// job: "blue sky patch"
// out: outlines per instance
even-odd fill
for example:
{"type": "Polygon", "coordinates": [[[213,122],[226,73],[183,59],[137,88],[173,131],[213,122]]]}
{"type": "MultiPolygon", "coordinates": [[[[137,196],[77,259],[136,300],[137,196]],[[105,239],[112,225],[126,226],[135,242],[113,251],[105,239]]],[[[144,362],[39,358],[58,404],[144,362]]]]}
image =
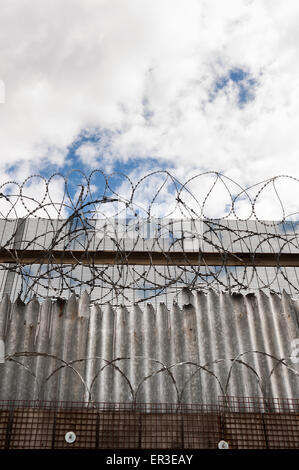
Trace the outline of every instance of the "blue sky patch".
{"type": "Polygon", "coordinates": [[[255,95],[255,89],[257,82],[249,73],[239,68],[230,69],[226,75],[223,75],[217,78],[213,89],[210,95],[210,101],[214,101],[219,91],[223,89],[228,85],[230,81],[236,84],[238,88],[238,104],[241,108],[249,102],[253,100],[255,95]]]}
{"type": "MultiPolygon", "coordinates": [[[[59,172],[68,178],[68,189],[71,199],[75,197],[76,192],[80,190],[80,186],[86,182],[84,175],[88,178],[90,174],[94,171],[91,184],[96,186],[96,192],[97,196],[104,195],[111,197],[116,189],[121,185],[125,178],[123,175],[130,176],[131,173],[141,168],[148,169],[147,173],[156,170],[168,170],[174,167],[174,164],[149,156],[145,157],[140,157],[137,155],[132,155],[125,160],[121,155],[116,158],[111,158],[111,166],[108,172],[103,164],[102,159],[106,162],[110,160],[109,153],[113,138],[116,132],[108,129],[94,129],[93,131],[83,130],[69,147],[64,162],[60,165],[47,164],[40,166],[38,170],[33,168],[31,173],[38,173],[47,179],[54,173],[59,172]],[[81,146],[87,144],[95,145],[96,153],[96,166],[91,166],[83,162],[77,152],[81,146]],[[105,175],[109,176],[109,183],[110,189],[107,189],[105,178],[101,172],[95,170],[102,170],[105,175]]],[[[18,167],[19,163],[17,163],[9,168],[9,172],[13,174],[14,169],[18,167]]]]}

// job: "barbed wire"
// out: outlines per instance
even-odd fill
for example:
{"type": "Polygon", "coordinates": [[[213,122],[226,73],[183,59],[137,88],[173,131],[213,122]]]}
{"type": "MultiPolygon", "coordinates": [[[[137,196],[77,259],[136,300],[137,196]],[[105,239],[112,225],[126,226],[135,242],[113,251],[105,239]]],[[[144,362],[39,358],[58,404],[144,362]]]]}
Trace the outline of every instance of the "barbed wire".
{"type": "Polygon", "coordinates": [[[299,180],[291,176],[277,176],[244,188],[230,178],[217,172],[195,173],[183,183],[168,171],[156,171],[142,176],[136,181],[121,173],[106,174],[98,169],[87,175],[77,169],[65,176],[57,172],[47,179],[40,175],[32,175],[23,182],[9,181],[0,185],[0,219],[1,235],[0,292],[9,294],[11,298],[21,297],[25,302],[32,297],[68,297],[72,292],[80,296],[85,289],[94,301],[104,305],[109,301],[112,305],[129,304],[159,299],[168,303],[176,299],[182,287],[197,290],[213,289],[234,292],[247,292],[262,289],[280,295],[284,289],[293,296],[299,295],[299,273],[295,258],[299,253],[298,231],[299,209],[296,205],[296,186],[299,180]],[[268,265],[262,265],[261,255],[267,255],[268,265]],[[266,220],[269,213],[276,217],[276,221],[266,220]],[[105,260],[104,253],[109,253],[109,261],[105,260]]]}
{"type": "MultiPolygon", "coordinates": [[[[47,387],[53,378],[66,370],[70,370],[81,385],[80,396],[73,396],[74,383],[68,378],[68,391],[71,401],[84,401],[90,404],[98,402],[101,395],[99,390],[95,390],[95,385],[98,380],[101,388],[105,388],[108,379],[103,377],[104,371],[111,368],[116,375],[109,381],[108,386],[111,391],[117,374],[121,376],[128,391],[129,401],[134,404],[141,400],[141,392],[150,380],[162,374],[167,376],[174,391],[174,402],[179,406],[187,403],[185,394],[187,387],[203,373],[207,374],[213,380],[219,393],[214,397],[210,387],[210,399],[215,400],[220,394],[224,399],[232,395],[230,388],[234,369],[238,366],[236,373],[244,379],[241,368],[245,368],[250,374],[251,386],[255,381],[260,397],[266,400],[272,398],[271,381],[279,366],[286,372],[291,373],[295,379],[299,379],[299,373],[297,369],[289,364],[291,357],[279,358],[264,351],[254,350],[247,350],[231,358],[220,358],[201,364],[194,361],[182,361],[167,365],[160,360],[144,356],[137,356],[119,357],[109,360],[100,356],[86,357],[67,361],[56,355],[48,353],[33,351],[16,352],[5,356],[5,364],[14,363],[27,373],[27,387],[22,382],[22,392],[23,400],[27,389],[32,388],[36,385],[35,390],[30,396],[30,400],[44,400],[47,395],[47,387]],[[249,355],[259,361],[263,358],[272,360],[268,373],[261,376],[258,370],[244,358],[249,355]],[[152,370],[147,373],[145,371],[136,383],[136,373],[138,361],[147,362],[152,370]],[[31,362],[26,364],[26,360],[37,360],[39,357],[49,361],[54,365],[48,374],[49,367],[43,362],[43,366],[39,365],[39,372],[37,372],[37,365],[31,362]],[[93,362],[93,372],[86,379],[86,372],[89,362],[93,362]],[[131,373],[124,372],[124,364],[131,364],[131,373]],[[218,372],[212,369],[216,366],[222,367],[218,372]],[[185,369],[184,374],[177,372],[179,368],[185,369]],[[28,379],[32,381],[28,388],[28,379]]],[[[196,403],[202,400],[201,393],[197,386],[198,397],[196,403]]],[[[14,384],[14,392],[18,391],[18,383],[14,384]]],[[[59,395],[59,389],[57,391],[56,401],[59,395]]],[[[159,399],[155,394],[155,403],[159,399]]],[[[8,385],[4,383],[4,390],[8,385]]],[[[117,392],[121,394],[121,388],[117,392]]]]}

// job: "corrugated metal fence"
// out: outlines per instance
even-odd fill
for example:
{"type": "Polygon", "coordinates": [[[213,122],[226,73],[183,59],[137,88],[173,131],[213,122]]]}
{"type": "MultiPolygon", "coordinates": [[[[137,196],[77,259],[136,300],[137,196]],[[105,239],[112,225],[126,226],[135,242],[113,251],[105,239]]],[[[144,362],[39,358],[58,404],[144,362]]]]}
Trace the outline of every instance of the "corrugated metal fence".
{"type": "Polygon", "coordinates": [[[298,364],[292,360],[292,344],[299,337],[298,316],[298,304],[285,293],[280,297],[263,293],[243,295],[223,293],[218,295],[211,290],[206,294],[199,292],[195,294],[185,290],[180,304],[175,304],[169,309],[162,303],[155,310],[152,305],[113,308],[108,304],[104,309],[90,302],[89,296],[85,292],[78,300],[74,295],[68,301],[46,299],[41,305],[35,298],[25,305],[19,300],[12,304],[6,295],[0,305],[0,338],[5,344],[5,363],[0,364],[0,400],[48,400],[115,403],[120,402],[161,403],[204,403],[217,404],[218,395],[277,397],[298,398],[298,364]]]}

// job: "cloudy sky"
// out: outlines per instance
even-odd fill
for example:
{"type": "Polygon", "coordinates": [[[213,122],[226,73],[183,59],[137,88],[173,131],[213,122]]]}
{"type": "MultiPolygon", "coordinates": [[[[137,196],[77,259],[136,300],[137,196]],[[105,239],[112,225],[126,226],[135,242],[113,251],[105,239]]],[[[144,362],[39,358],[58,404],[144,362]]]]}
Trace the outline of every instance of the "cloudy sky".
{"type": "MultiPolygon", "coordinates": [[[[88,173],[97,167],[107,172],[122,171],[137,179],[150,170],[169,169],[180,181],[201,172],[212,171],[220,172],[245,187],[277,175],[299,176],[299,2],[295,0],[69,0],[0,0],[0,102],[5,90],[5,102],[0,105],[0,182],[23,179],[33,173],[40,173],[46,177],[55,172],[67,173],[76,167],[88,173]]],[[[299,186],[283,178],[277,181],[282,201],[288,213],[298,210],[295,195],[299,186]]],[[[265,189],[264,201],[268,217],[280,217],[278,201],[272,184],[265,189]]],[[[194,191],[207,190],[208,184],[198,179],[192,182],[194,191]]],[[[30,188],[35,193],[38,183],[30,188]]],[[[95,191],[99,183],[94,180],[95,191]]]]}

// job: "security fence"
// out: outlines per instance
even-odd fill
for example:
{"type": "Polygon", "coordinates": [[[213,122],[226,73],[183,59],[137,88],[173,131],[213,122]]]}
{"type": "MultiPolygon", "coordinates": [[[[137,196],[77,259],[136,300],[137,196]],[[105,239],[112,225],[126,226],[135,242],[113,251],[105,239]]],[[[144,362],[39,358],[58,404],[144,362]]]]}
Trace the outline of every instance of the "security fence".
{"type": "Polygon", "coordinates": [[[218,405],[199,404],[187,405],[168,404],[98,403],[91,404],[76,402],[0,401],[0,448],[13,449],[183,449],[215,449],[219,448],[244,449],[299,448],[299,400],[278,399],[266,400],[259,398],[229,397],[220,397],[218,405]]]}
{"type": "Polygon", "coordinates": [[[21,183],[9,181],[0,186],[0,297],[7,293],[12,301],[19,297],[25,302],[35,296],[41,299],[48,297],[69,298],[72,293],[79,296],[85,291],[100,305],[129,305],[158,300],[171,305],[183,287],[196,291],[210,288],[218,292],[255,292],[259,289],[281,295],[284,290],[297,298],[299,294],[299,256],[298,209],[295,202],[291,207],[285,203],[281,186],[298,191],[298,180],[292,177],[278,176],[246,188],[219,173],[211,172],[199,173],[182,182],[166,171],[153,172],[134,182],[124,175],[107,175],[98,169],[88,175],[76,170],[65,176],[56,173],[47,180],[39,175],[33,175],[21,183]],[[275,199],[279,209],[271,215],[277,220],[263,220],[268,213],[268,191],[272,191],[271,202],[275,199]]]}

